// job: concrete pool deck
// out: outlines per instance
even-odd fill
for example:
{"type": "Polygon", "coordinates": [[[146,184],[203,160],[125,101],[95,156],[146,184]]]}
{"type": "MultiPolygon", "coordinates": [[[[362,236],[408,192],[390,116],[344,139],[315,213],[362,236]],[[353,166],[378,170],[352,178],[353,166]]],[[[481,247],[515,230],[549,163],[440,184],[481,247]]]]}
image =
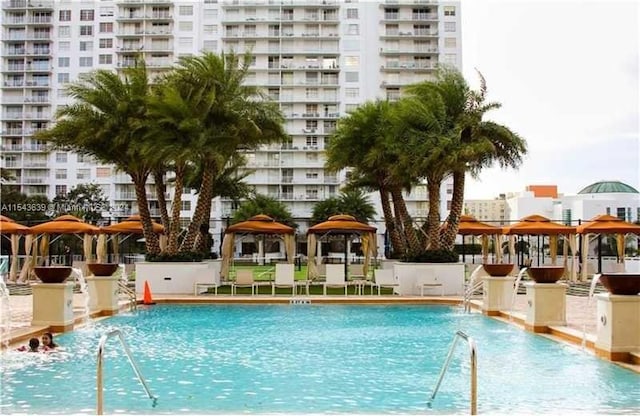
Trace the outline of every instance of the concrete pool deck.
{"type": "MultiPolygon", "coordinates": [[[[538,334],[558,341],[580,346],[586,332],[586,352],[593,354],[593,347],[596,335],[596,301],[583,296],[566,295],[566,311],[567,325],[562,327],[551,327],[551,334],[538,334]]],[[[455,305],[461,303],[461,299],[457,297],[382,296],[372,295],[328,296],[297,296],[295,300],[303,300],[307,299],[316,304],[444,304],[455,305]]],[[[10,344],[25,342],[29,337],[39,335],[47,331],[47,326],[31,326],[33,295],[10,295],[9,299],[11,322],[10,344]]],[[[153,300],[158,303],[194,303],[248,304],[290,303],[291,297],[262,295],[248,296],[234,296],[224,295],[216,296],[163,295],[155,296],[153,300]]],[[[524,320],[527,306],[526,295],[520,294],[516,299],[513,312],[501,312],[501,316],[493,317],[507,324],[518,326],[524,330],[524,320]]],[[[74,314],[76,318],[76,325],[82,324],[85,295],[73,294],[74,314]]],[[[615,363],[640,373],[640,364],[615,363]]],[[[480,310],[481,301],[472,301],[476,312],[480,310]]],[[[126,307],[128,303],[122,302],[122,307],[126,307]]]]}

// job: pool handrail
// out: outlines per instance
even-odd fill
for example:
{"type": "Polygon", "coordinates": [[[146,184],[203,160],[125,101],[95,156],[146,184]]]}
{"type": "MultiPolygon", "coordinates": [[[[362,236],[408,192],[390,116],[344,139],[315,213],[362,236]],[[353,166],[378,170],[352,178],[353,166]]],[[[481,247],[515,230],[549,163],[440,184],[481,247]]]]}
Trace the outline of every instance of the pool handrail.
{"type": "Polygon", "coordinates": [[[435,387],[432,394],[427,403],[430,408],[434,400],[450,363],[456,345],[459,338],[464,339],[468,343],[470,351],[470,363],[471,367],[470,382],[470,415],[477,415],[477,362],[476,345],[474,339],[470,337],[465,333],[461,331],[457,331],[455,335],[444,364],[442,368],[435,387]]]}
{"type": "Polygon", "coordinates": [[[121,331],[118,328],[107,332],[102,335],[99,342],[97,354],[97,402],[96,415],[103,415],[103,406],[104,402],[103,395],[103,353],[106,342],[110,337],[117,336],[122,346],[136,376],[142,385],[148,397],[153,400],[153,406],[155,406],[157,399],[151,392],[134,359],[121,331]]]}

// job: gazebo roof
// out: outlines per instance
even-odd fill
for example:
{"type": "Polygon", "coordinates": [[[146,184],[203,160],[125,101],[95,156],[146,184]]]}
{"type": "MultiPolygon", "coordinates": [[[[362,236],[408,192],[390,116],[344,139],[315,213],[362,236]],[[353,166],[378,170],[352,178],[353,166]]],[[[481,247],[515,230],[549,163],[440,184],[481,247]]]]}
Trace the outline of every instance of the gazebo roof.
{"type": "MultiPolygon", "coordinates": [[[[502,234],[502,228],[478,221],[478,220],[471,216],[461,214],[457,234],[462,235],[483,235],[502,234]]],[[[448,227],[448,222],[443,225],[448,227]]]]}
{"type": "MultiPolygon", "coordinates": [[[[143,234],[143,229],[140,216],[138,215],[133,215],[129,217],[118,223],[103,227],[100,228],[101,232],[109,234],[115,234],[119,233],[130,234],[143,234]]],[[[160,234],[165,232],[164,226],[156,222],[152,221],[152,228],[154,233],[160,234]]]]}
{"type": "Polygon", "coordinates": [[[0,215],[0,234],[29,234],[29,228],[16,222],[12,219],[5,216],[0,215]]]}
{"type": "Polygon", "coordinates": [[[577,232],[581,234],[586,234],[590,233],[597,234],[619,234],[634,233],[640,235],[640,225],[631,223],[610,215],[598,215],[587,222],[577,227],[577,232]]]}
{"type": "Polygon", "coordinates": [[[287,225],[278,222],[268,216],[263,214],[259,214],[250,218],[247,220],[232,225],[226,228],[225,234],[232,233],[268,234],[295,234],[295,229],[287,225]]]}
{"type": "Polygon", "coordinates": [[[326,233],[330,232],[340,234],[351,234],[355,233],[357,234],[375,232],[376,228],[367,224],[357,221],[354,216],[341,214],[332,216],[326,221],[315,225],[309,228],[307,232],[310,233],[326,233]]]}
{"type": "Polygon", "coordinates": [[[30,227],[29,232],[32,234],[77,234],[82,233],[95,234],[99,233],[100,228],[84,222],[80,219],[71,215],[64,215],[47,222],[30,227]]]}
{"type": "Polygon", "coordinates": [[[531,215],[524,218],[519,222],[503,228],[503,234],[526,235],[547,235],[570,234],[574,234],[577,228],[553,222],[549,219],[540,215],[531,215]]]}

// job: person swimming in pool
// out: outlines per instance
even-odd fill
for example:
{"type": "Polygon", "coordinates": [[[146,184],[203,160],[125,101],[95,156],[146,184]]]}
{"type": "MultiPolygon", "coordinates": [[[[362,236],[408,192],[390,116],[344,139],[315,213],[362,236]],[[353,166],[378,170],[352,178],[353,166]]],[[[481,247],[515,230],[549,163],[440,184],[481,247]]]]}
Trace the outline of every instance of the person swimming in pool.
{"type": "Polygon", "coordinates": [[[39,352],[40,342],[37,338],[31,338],[29,341],[29,346],[22,346],[17,349],[18,351],[35,352],[39,352]]]}
{"type": "Polygon", "coordinates": [[[43,334],[42,339],[43,351],[48,351],[53,350],[59,346],[54,342],[52,333],[48,332],[47,332],[43,334]]]}

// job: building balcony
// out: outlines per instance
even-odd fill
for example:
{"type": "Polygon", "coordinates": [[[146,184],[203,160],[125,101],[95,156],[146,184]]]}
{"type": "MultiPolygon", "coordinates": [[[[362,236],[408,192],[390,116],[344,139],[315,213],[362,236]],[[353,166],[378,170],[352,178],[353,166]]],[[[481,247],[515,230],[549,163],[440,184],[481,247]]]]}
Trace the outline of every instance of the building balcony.
{"type": "Polygon", "coordinates": [[[49,182],[49,178],[47,177],[25,177],[22,179],[22,183],[27,184],[44,184],[49,182]]]}
{"type": "Polygon", "coordinates": [[[47,168],[49,163],[45,160],[39,161],[35,161],[25,160],[23,164],[24,168],[47,168]]]}
{"type": "Polygon", "coordinates": [[[438,54],[438,47],[430,47],[428,48],[414,48],[400,49],[380,48],[380,54],[385,55],[434,55],[438,54]]]}

